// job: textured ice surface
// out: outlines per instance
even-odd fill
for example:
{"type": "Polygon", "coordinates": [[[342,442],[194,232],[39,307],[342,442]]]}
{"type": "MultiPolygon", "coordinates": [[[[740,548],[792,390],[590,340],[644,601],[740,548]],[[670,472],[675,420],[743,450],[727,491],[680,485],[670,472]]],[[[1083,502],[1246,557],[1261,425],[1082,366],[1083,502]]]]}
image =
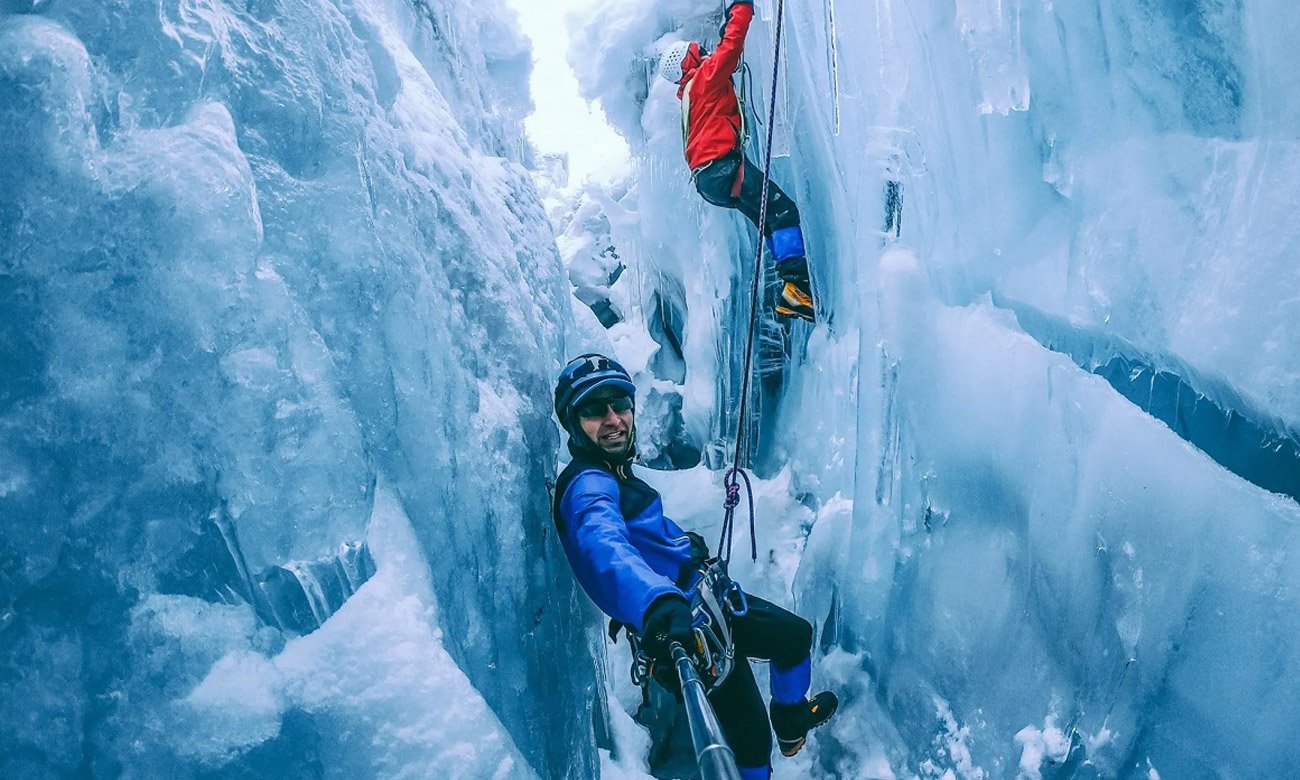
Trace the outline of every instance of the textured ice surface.
{"type": "MultiPolygon", "coordinates": [[[[380,569],[318,632],[291,640],[271,651],[247,643],[251,621],[234,622],[233,614],[188,597],[154,595],[133,613],[133,629],[147,633],[155,646],[216,659],[183,694],[165,704],[166,728],[148,724],[136,737],[139,745],[166,749],[206,770],[227,771],[234,760],[253,771],[269,774],[325,774],[333,776],[508,778],[529,776],[528,766],[499,722],[443,646],[443,633],[437,629],[437,604],[428,582],[428,567],[409,522],[392,493],[383,489],[377,496],[370,532],[380,569]]],[[[198,670],[169,668],[178,687],[198,670]]],[[[145,764],[137,768],[148,775],[164,771],[165,764],[145,764]]]]}
{"type": "MultiPolygon", "coordinates": [[[[1298,287],[1294,56],[1284,42],[1300,30],[1284,3],[1143,2],[1100,7],[1038,2],[884,2],[850,5],[787,3],[787,50],[778,97],[776,178],[801,205],[823,322],[762,342],[789,355],[785,371],[768,371],[753,402],[760,408],[754,464],[799,500],[798,508],[767,507],[759,569],[743,572],[760,583],[788,579],[787,600],[820,624],[815,678],[838,686],[846,710],[815,742],[812,773],[844,777],[1134,776],[1265,773],[1298,757],[1284,731],[1297,721],[1297,508],[1293,494],[1300,366],[1292,335],[1300,325],[1298,287]]],[[[579,81],[631,143],[638,164],[625,202],[636,205],[640,238],[621,242],[648,301],[670,279],[683,288],[685,388],[709,381],[715,393],[684,393],[686,418],[707,419],[705,453],[725,445],[734,424],[736,369],[745,314],[735,294],[751,272],[753,234],[740,218],[699,204],[682,161],[673,88],[652,76],[655,53],[681,37],[716,41],[719,5],[705,2],[595,2],[571,18],[579,81]]],[[[767,107],[776,2],[761,0],[747,55],[760,111],[767,107]]],[[[670,486],[666,508],[702,492],[670,486]]]]}
{"type": "Polygon", "coordinates": [[[546,489],[557,456],[548,385],[564,354],[570,307],[550,228],[529,174],[518,122],[526,111],[527,48],[499,3],[289,0],[0,4],[0,367],[0,774],[7,776],[253,774],[287,776],[590,776],[599,762],[588,725],[593,670],[571,638],[581,624],[572,583],[549,543],[546,489]],[[381,480],[412,527],[410,546],[427,562],[427,586],[380,567],[369,584],[331,582],[341,547],[366,542],[381,480]],[[285,622],[250,607],[241,586],[271,571],[300,601],[285,622]]]}
{"type": "MultiPolygon", "coordinates": [[[[754,238],[740,218],[700,202],[682,165],[676,97],[652,72],[655,53],[674,39],[715,36],[721,8],[704,0],[599,0],[570,19],[578,79],[629,141],[638,162],[628,180],[552,196],[558,251],[521,137],[529,53],[500,4],[450,0],[111,0],[95,3],[0,1],[0,673],[0,775],[16,776],[644,777],[652,736],[635,724],[624,649],[608,646],[549,534],[546,486],[557,459],[549,383],[565,355],[611,347],[638,376],[648,461],[692,469],[654,478],[672,516],[714,538],[719,520],[719,475],[734,430],[754,238]]],[[[845,709],[778,777],[1265,776],[1297,761],[1300,509],[1236,462],[1300,426],[1297,172],[1296,14],[1276,0],[1086,4],[984,0],[789,3],[773,172],[802,208],[822,320],[815,328],[762,320],[749,452],[759,473],[760,560],[750,564],[739,536],[735,573],[753,591],[795,608],[818,624],[815,681],[840,691],[845,709]],[[1222,458],[1183,416],[1180,382],[1226,411],[1222,458]],[[1143,401],[1111,361],[1121,354],[1179,379],[1143,401]]],[[[776,2],[762,0],[749,41],[755,106],[766,105],[776,2]]]]}

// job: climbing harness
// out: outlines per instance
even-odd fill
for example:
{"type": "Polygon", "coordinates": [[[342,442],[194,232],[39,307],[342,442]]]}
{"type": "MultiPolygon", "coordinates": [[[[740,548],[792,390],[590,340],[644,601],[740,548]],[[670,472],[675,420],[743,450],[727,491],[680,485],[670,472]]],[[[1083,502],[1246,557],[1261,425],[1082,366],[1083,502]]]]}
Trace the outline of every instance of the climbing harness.
{"type": "Polygon", "coordinates": [[[733,618],[745,616],[749,608],[742,589],[727,574],[726,563],[714,557],[700,571],[701,575],[694,592],[693,623],[699,647],[699,668],[709,690],[714,690],[724,682],[734,667],[735,649],[730,625],[733,618]]]}
{"type": "Polygon", "coordinates": [[[727,494],[724,505],[725,513],[718,549],[724,561],[730,562],[735,510],[739,503],[739,478],[743,478],[748,499],[748,505],[752,560],[757,560],[756,528],[752,488],[749,477],[740,466],[745,434],[755,340],[758,318],[759,293],[762,276],[762,255],[767,218],[775,115],[779,77],[784,16],[784,0],[778,0],[774,46],[771,96],[766,127],[766,140],[753,280],[751,286],[749,326],[746,342],[736,439],[732,465],[724,478],[727,494]]]}
{"type": "MultiPolygon", "coordinates": [[[[695,584],[683,589],[691,603],[692,623],[696,644],[692,653],[707,693],[715,690],[724,682],[734,668],[735,650],[731,627],[732,619],[742,617],[748,613],[748,602],[740,586],[728,576],[726,563],[718,558],[710,558],[700,563],[690,576],[695,584]]],[[[640,638],[628,630],[633,659],[631,673],[632,681],[643,689],[643,699],[648,698],[648,684],[655,674],[654,660],[642,650],[640,638]]]]}

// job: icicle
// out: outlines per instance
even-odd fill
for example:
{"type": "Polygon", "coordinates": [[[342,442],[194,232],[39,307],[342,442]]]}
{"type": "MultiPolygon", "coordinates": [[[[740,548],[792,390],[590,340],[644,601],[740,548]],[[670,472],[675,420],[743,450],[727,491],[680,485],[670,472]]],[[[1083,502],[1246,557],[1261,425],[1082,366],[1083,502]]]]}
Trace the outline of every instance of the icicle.
{"type": "Polygon", "coordinates": [[[793,135],[790,121],[791,111],[790,106],[791,102],[789,80],[790,67],[789,60],[791,45],[783,45],[780,50],[781,64],[781,70],[779,74],[781,98],[780,124],[781,130],[772,153],[773,158],[791,157],[791,139],[793,135]]]}
{"type": "Polygon", "coordinates": [[[369,578],[361,570],[361,557],[363,550],[363,542],[345,542],[341,547],[337,562],[342,580],[346,587],[346,596],[351,596],[369,578]]]}
{"type": "Polygon", "coordinates": [[[320,584],[307,567],[296,561],[290,561],[282,567],[296,578],[303,591],[318,627],[323,624],[330,615],[329,606],[320,584]]]}
{"type": "Polygon", "coordinates": [[[827,43],[832,92],[832,103],[833,123],[832,132],[835,137],[839,137],[841,121],[840,100],[840,91],[838,67],[838,37],[835,8],[835,0],[827,0],[826,9],[827,15],[826,24],[827,43]]]}
{"type": "Polygon", "coordinates": [[[223,505],[214,510],[208,519],[214,523],[221,535],[239,576],[243,592],[237,595],[241,598],[248,601],[263,620],[281,629],[285,627],[278,617],[274,609],[266,599],[264,593],[250,571],[235,529],[223,505]]]}

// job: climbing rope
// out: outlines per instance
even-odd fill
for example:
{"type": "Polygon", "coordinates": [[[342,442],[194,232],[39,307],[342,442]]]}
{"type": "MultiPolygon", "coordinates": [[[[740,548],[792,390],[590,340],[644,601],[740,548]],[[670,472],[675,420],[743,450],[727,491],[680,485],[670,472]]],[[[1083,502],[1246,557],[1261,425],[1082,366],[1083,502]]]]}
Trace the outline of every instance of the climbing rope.
{"type": "Polygon", "coordinates": [[[766,226],[775,112],[776,108],[784,14],[784,0],[778,0],[774,46],[771,97],[766,128],[766,140],[753,280],[751,285],[750,312],[734,454],[732,465],[724,479],[727,495],[724,505],[726,509],[718,551],[724,551],[724,560],[730,563],[735,511],[739,503],[739,478],[743,478],[747,491],[752,560],[757,561],[756,530],[752,488],[749,477],[740,466],[749,398],[755,337],[758,320],[759,293],[762,277],[762,255],[766,226]]]}
{"type": "Polygon", "coordinates": [[[740,484],[735,480],[736,474],[743,479],[748,501],[748,515],[750,523],[751,553],[752,560],[757,560],[757,548],[755,530],[755,518],[753,494],[751,481],[749,475],[744,471],[733,466],[729,471],[727,477],[727,495],[724,503],[725,513],[722,531],[722,538],[725,542],[725,549],[720,540],[720,548],[725,550],[724,560],[729,564],[731,556],[731,550],[735,511],[740,502],[740,484]]]}

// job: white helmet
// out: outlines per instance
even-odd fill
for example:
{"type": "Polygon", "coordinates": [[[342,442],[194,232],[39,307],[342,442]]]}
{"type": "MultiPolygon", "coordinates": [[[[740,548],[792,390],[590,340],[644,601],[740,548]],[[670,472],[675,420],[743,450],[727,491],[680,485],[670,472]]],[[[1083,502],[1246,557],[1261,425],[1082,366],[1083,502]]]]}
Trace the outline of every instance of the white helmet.
{"type": "Polygon", "coordinates": [[[659,66],[659,72],[662,77],[675,84],[681,81],[683,74],[683,63],[690,49],[690,42],[684,41],[678,41],[663,52],[660,57],[659,66]]]}

